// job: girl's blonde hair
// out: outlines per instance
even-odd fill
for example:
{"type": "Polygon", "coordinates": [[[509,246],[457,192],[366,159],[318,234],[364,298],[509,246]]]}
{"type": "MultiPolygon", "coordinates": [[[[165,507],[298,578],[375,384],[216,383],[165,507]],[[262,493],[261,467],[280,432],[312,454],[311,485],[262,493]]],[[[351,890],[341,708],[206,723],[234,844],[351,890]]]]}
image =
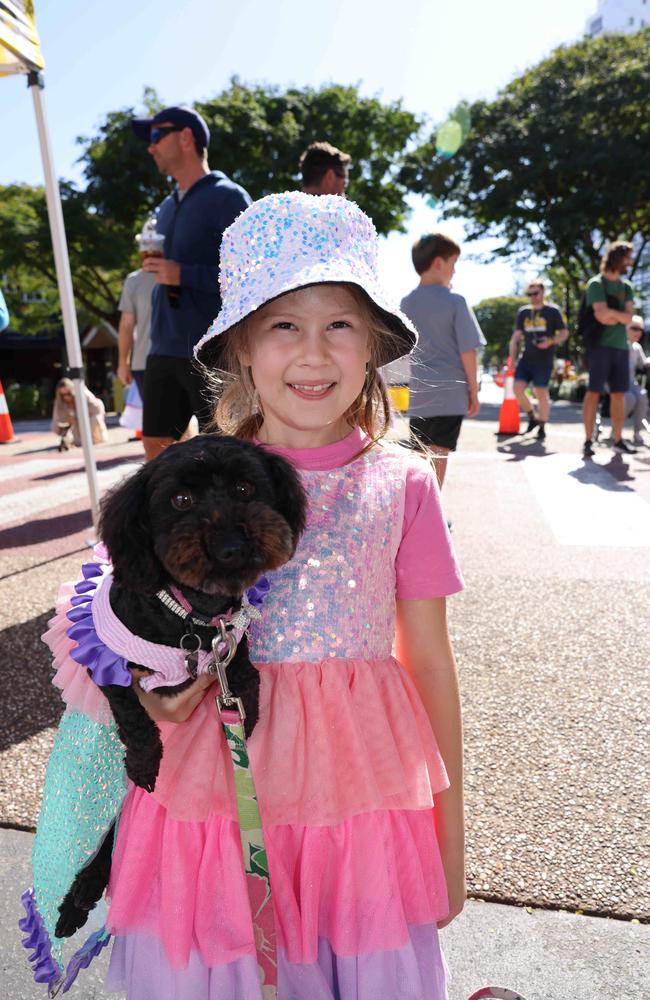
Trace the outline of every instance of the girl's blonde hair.
{"type": "MultiPolygon", "coordinates": [[[[216,372],[205,370],[206,378],[219,397],[214,413],[214,428],[219,432],[250,440],[257,435],[263,422],[263,416],[249,367],[241,365],[240,356],[249,347],[253,317],[248,317],[225,333],[221,356],[222,368],[216,372]]],[[[343,415],[351,428],[360,427],[371,440],[364,451],[381,440],[389,429],[391,420],[391,403],[379,368],[390,354],[386,345],[396,339],[379,310],[359,287],[345,283],[336,283],[350,291],[360,309],[370,334],[370,359],[362,392],[343,415]]]]}

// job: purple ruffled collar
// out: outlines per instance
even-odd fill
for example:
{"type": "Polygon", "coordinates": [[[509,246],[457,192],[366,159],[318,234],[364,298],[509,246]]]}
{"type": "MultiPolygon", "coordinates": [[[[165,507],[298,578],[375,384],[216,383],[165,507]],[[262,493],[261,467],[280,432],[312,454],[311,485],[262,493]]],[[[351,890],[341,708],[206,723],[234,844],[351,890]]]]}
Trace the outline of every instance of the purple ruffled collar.
{"type": "Polygon", "coordinates": [[[96,631],[92,613],[92,604],[100,584],[110,571],[109,564],[87,563],[82,566],[82,579],[74,587],[75,595],[71,600],[71,606],[66,615],[71,624],[67,631],[67,636],[79,644],[70,651],[70,656],[78,663],[88,669],[94,682],[100,686],[111,684],[127,687],[131,685],[132,676],[128,668],[128,659],[109,649],[99,637],[96,631]]]}

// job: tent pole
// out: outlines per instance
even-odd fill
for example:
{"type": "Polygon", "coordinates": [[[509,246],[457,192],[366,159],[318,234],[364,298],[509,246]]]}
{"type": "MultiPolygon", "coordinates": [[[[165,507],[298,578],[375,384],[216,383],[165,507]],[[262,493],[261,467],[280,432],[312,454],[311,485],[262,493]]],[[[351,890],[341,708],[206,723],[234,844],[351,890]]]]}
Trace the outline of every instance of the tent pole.
{"type": "Polygon", "coordinates": [[[68,253],[59,188],[54,166],[50,140],[41,92],[44,87],[43,73],[32,71],[28,75],[28,85],[32,94],[46,185],[46,194],[48,213],[63,320],[66,346],[75,395],[76,407],[88,485],[93,526],[97,531],[99,514],[99,486],[93,448],[89,415],[84,390],[85,386],[82,355],[77,323],[68,253]]]}

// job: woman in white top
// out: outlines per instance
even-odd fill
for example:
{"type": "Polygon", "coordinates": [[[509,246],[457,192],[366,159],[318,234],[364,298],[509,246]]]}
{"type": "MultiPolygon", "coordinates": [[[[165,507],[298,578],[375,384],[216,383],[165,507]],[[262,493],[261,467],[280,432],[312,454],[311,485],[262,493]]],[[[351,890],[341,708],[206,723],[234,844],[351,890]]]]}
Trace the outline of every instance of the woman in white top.
{"type": "MultiPolygon", "coordinates": [[[[69,438],[77,446],[81,446],[81,439],[76,408],[73,383],[69,378],[63,378],[57,384],[52,417],[52,432],[59,435],[65,447],[69,446],[69,438]]],[[[84,385],[83,389],[87,404],[90,421],[93,444],[104,443],[108,441],[108,435],[105,419],[105,410],[104,403],[98,398],[84,385]]]]}

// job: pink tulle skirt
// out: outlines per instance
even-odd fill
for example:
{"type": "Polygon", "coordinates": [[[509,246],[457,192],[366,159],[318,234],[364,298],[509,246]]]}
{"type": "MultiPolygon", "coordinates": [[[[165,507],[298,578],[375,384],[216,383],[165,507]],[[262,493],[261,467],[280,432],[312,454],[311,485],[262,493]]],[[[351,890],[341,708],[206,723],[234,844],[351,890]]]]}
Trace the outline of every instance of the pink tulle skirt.
{"type": "MultiPolygon", "coordinates": [[[[434,829],[433,795],[447,786],[446,774],[427,718],[411,681],[396,660],[345,660],[261,664],[260,720],[248,745],[264,828],[278,941],[278,1000],[445,1000],[447,976],[435,924],[447,914],[446,886],[434,829]]],[[[262,1000],[236,814],[232,766],[211,692],[185,724],[160,724],[165,753],[154,794],[131,786],[120,818],[109,892],[108,929],[115,935],[108,989],[127,991],[130,1000],[262,1000]]],[[[68,705],[104,716],[106,701],[69,656],[69,642],[54,620],[48,635],[58,669],[56,680],[68,705]]]]}

